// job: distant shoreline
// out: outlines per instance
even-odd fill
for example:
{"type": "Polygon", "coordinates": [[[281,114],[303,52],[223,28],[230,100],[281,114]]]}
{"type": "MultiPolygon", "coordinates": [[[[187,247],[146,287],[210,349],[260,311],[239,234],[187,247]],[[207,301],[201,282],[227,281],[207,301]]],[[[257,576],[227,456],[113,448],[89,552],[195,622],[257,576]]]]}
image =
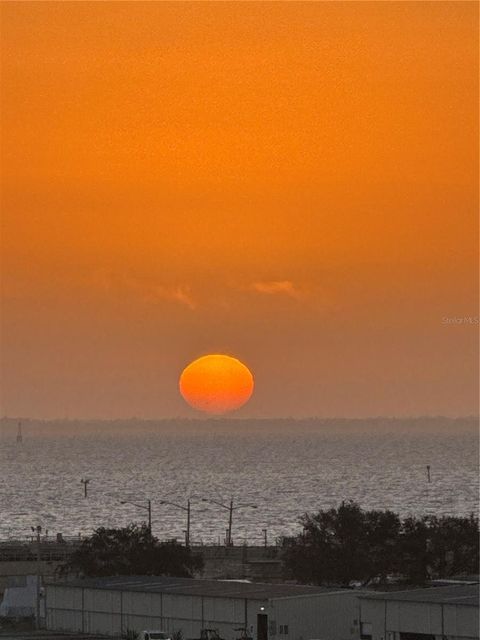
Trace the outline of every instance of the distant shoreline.
{"type": "Polygon", "coordinates": [[[110,420],[102,419],[37,419],[18,417],[13,418],[5,417],[0,419],[0,438],[13,438],[17,432],[18,424],[21,423],[24,437],[46,434],[82,436],[91,434],[107,436],[113,434],[134,436],[139,434],[190,435],[248,435],[254,433],[260,436],[276,433],[293,437],[297,434],[305,433],[318,434],[372,431],[399,433],[406,432],[427,432],[470,433],[479,429],[479,418],[472,416],[460,417],[426,416],[405,418],[394,417],[350,418],[250,418],[237,417],[140,419],[136,418],[110,420]]]}

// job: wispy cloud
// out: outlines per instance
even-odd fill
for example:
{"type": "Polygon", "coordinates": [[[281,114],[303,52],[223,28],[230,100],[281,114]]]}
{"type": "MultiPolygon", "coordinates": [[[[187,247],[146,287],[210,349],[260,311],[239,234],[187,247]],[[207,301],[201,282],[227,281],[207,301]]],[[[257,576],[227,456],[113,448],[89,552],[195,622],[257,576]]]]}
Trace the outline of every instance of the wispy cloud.
{"type": "Polygon", "coordinates": [[[145,298],[147,300],[171,300],[188,307],[189,309],[193,310],[197,308],[197,304],[191,295],[191,291],[189,285],[180,285],[172,286],[158,285],[147,286],[145,298]]]}
{"type": "Polygon", "coordinates": [[[291,281],[287,280],[277,281],[260,281],[252,283],[248,288],[260,294],[271,295],[284,295],[296,299],[304,298],[307,292],[305,288],[295,284],[291,281]]]}
{"type": "Polygon", "coordinates": [[[106,292],[121,292],[129,291],[145,301],[152,302],[157,302],[161,300],[171,301],[187,307],[192,310],[197,309],[197,303],[192,295],[190,286],[186,284],[176,284],[172,285],[168,284],[153,282],[146,279],[139,278],[132,276],[119,275],[107,270],[99,269],[92,274],[91,282],[98,288],[106,292]]]}

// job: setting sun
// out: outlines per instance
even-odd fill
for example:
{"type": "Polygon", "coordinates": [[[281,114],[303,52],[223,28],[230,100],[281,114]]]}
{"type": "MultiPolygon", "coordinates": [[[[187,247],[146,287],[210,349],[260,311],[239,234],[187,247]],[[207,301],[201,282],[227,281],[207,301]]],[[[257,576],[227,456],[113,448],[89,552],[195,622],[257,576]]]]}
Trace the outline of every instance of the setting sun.
{"type": "Polygon", "coordinates": [[[185,368],[180,377],[179,384],[180,391],[184,399],[194,408],[212,414],[223,414],[238,409],[248,401],[252,394],[254,386],[253,376],[248,368],[237,359],[226,355],[213,354],[201,357],[194,361],[185,368]]]}

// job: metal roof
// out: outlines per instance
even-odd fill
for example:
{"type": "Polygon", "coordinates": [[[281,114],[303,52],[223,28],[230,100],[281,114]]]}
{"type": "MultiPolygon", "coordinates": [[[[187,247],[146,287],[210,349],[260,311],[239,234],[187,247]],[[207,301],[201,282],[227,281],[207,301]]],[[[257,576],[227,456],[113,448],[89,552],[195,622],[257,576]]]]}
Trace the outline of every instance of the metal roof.
{"type": "Polygon", "coordinates": [[[431,603],[455,605],[464,605],[479,606],[479,585],[458,585],[430,588],[416,589],[405,591],[393,592],[370,594],[358,594],[363,598],[382,600],[400,601],[424,603],[431,603]]]}
{"type": "Polygon", "coordinates": [[[338,588],[282,584],[251,583],[225,580],[210,580],[156,576],[115,576],[111,577],[91,578],[50,584],[59,587],[80,587],[94,589],[159,593],[212,597],[234,598],[266,601],[275,598],[339,592],[338,588]]]}

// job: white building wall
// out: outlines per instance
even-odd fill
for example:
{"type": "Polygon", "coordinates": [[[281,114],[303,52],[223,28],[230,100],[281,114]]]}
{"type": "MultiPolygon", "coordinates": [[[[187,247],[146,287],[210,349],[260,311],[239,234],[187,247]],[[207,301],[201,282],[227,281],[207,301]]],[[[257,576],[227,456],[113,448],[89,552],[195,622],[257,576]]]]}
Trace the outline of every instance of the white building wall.
{"type": "Polygon", "coordinates": [[[333,593],[316,594],[318,595],[275,599],[271,601],[269,611],[269,634],[270,640],[307,640],[311,639],[322,640],[357,640],[359,636],[359,602],[356,594],[352,592],[333,593]],[[285,634],[285,625],[289,631],[285,634]]]}
{"type": "Polygon", "coordinates": [[[451,605],[444,605],[444,635],[466,638],[474,638],[478,639],[480,635],[479,614],[479,608],[473,606],[451,605]]]}
{"type": "Polygon", "coordinates": [[[48,629],[65,630],[78,632],[82,632],[82,589],[65,587],[64,586],[58,587],[49,585],[46,591],[46,597],[45,601],[46,611],[46,625],[48,629]]]}
{"type": "Polygon", "coordinates": [[[47,600],[47,628],[52,630],[75,631],[94,634],[119,635],[130,629],[137,631],[148,629],[160,629],[170,632],[182,630],[184,638],[199,638],[201,628],[216,628],[225,640],[235,640],[240,634],[234,630],[245,626],[256,635],[257,613],[261,613],[261,606],[267,607],[267,602],[247,601],[242,598],[214,598],[197,596],[127,591],[49,585],[47,600]]]}
{"type": "Polygon", "coordinates": [[[401,601],[373,600],[361,600],[361,622],[372,623],[372,640],[399,640],[399,633],[404,632],[430,634],[435,636],[440,640],[445,636],[449,636],[450,640],[461,639],[479,639],[478,607],[450,604],[428,603],[417,603],[401,601]]]}
{"type": "MultiPolygon", "coordinates": [[[[368,624],[372,624],[372,640],[386,640],[386,601],[382,600],[366,600],[359,598],[360,618],[360,623],[368,624]]],[[[389,640],[393,640],[391,637],[389,640]]]]}
{"type": "Polygon", "coordinates": [[[442,635],[442,620],[441,607],[437,605],[400,601],[394,602],[387,602],[386,615],[386,625],[387,631],[407,632],[438,635],[442,635]]]}
{"type": "Polygon", "coordinates": [[[158,593],[138,592],[130,592],[126,591],[121,593],[122,628],[124,633],[129,629],[137,631],[152,629],[171,631],[175,631],[163,617],[163,595],[158,593]]]}

